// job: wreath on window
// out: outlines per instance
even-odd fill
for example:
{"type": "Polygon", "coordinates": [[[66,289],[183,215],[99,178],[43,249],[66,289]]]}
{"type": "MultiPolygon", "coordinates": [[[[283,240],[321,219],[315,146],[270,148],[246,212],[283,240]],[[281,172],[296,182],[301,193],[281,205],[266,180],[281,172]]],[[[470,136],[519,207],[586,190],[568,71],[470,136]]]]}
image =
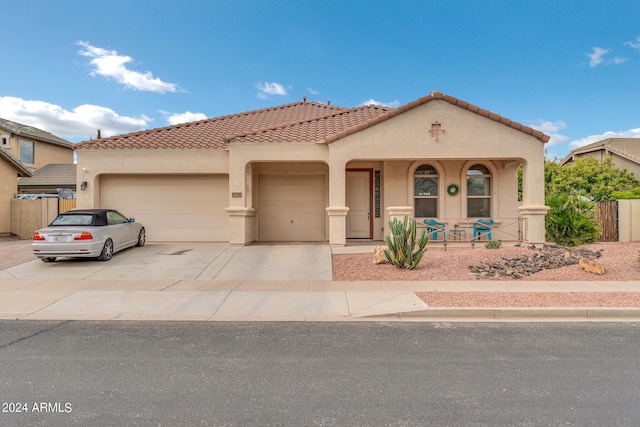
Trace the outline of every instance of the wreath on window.
{"type": "Polygon", "coordinates": [[[447,192],[450,196],[454,196],[458,195],[460,189],[459,185],[455,184],[450,184],[447,188],[447,192]]]}

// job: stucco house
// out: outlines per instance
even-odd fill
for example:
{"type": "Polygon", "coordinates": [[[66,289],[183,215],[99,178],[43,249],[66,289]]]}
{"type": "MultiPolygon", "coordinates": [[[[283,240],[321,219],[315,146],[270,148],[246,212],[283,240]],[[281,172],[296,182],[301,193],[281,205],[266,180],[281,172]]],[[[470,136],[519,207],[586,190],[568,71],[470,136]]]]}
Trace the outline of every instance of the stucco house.
{"type": "Polygon", "coordinates": [[[418,219],[436,218],[451,227],[456,222],[483,217],[495,219],[494,239],[520,235],[525,242],[544,243],[544,219],[548,208],[544,204],[544,145],[549,136],[438,91],[396,109],[370,105],[350,109],[306,101],[85,142],[76,145],[78,169],[77,200],[79,208],[112,207],[144,223],[149,241],[218,241],[241,245],[256,241],[284,241],[327,242],[333,245],[345,245],[350,239],[383,240],[391,218],[414,217],[418,219]],[[523,165],[523,201],[518,203],[518,166],[523,165]]]}
{"type": "Polygon", "coordinates": [[[640,181],[640,138],[609,138],[573,150],[561,161],[561,165],[567,165],[572,163],[581,158],[593,157],[603,162],[607,158],[611,158],[614,165],[621,169],[626,169],[634,175],[640,181]]]}
{"type": "Polygon", "coordinates": [[[6,234],[10,232],[11,214],[11,199],[15,197],[18,191],[17,183],[19,177],[31,177],[34,171],[50,163],[59,163],[74,164],[74,156],[72,143],[40,129],[0,118],[0,234],[6,234]]]}

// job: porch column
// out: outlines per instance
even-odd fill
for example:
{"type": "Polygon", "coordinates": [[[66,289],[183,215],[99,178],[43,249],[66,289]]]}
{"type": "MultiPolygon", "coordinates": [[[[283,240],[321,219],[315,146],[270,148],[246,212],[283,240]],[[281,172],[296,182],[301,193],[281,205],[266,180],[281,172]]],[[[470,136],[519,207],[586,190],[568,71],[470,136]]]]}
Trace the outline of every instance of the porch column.
{"type": "Polygon", "coordinates": [[[230,230],[229,243],[233,245],[245,245],[257,239],[254,235],[255,225],[256,209],[252,208],[238,207],[227,207],[225,210],[229,216],[229,226],[230,230]]]}
{"type": "MultiPolygon", "coordinates": [[[[387,208],[389,221],[393,221],[395,218],[399,221],[403,221],[406,215],[410,220],[414,218],[414,206],[391,206],[387,208]]],[[[385,235],[390,235],[390,231],[388,227],[385,227],[385,235]]]]}
{"type": "Polygon", "coordinates": [[[542,244],[546,242],[545,233],[545,217],[549,207],[544,204],[545,181],[544,174],[544,156],[542,154],[537,160],[529,160],[523,164],[523,177],[522,181],[523,191],[523,204],[518,209],[521,215],[525,220],[525,241],[531,244],[542,244]]]}
{"type": "Polygon", "coordinates": [[[346,195],[345,191],[346,179],[346,162],[339,160],[333,160],[329,167],[329,205],[326,209],[329,219],[329,244],[342,246],[346,245],[346,217],[349,209],[346,205],[346,195]]]}
{"type": "Polygon", "coordinates": [[[327,207],[326,211],[329,217],[329,244],[334,245],[342,246],[346,245],[346,218],[349,208],[347,207],[327,207]]]}

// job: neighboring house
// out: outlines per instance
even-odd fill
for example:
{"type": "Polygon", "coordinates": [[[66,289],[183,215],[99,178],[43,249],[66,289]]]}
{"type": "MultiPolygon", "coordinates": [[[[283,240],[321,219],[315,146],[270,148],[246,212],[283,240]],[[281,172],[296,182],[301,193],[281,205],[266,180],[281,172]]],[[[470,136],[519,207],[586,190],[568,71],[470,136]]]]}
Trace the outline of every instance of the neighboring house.
{"type": "Polygon", "coordinates": [[[414,217],[439,219],[451,226],[462,218],[492,217],[501,231],[518,235],[518,217],[524,218],[521,231],[526,242],[544,243],[544,219],[548,208],[544,204],[544,144],[550,138],[540,132],[437,91],[396,109],[371,105],[349,109],[307,101],[96,140],[77,143],[78,183],[87,182],[84,191],[77,191],[79,208],[112,207],[144,223],[150,241],[216,241],[245,244],[255,241],[327,241],[333,245],[343,245],[350,239],[383,240],[390,218],[414,217]],[[518,206],[518,166],[523,164],[523,202],[518,206]],[[448,195],[447,188],[459,186],[459,194],[448,195]]]}
{"type": "Polygon", "coordinates": [[[74,156],[72,143],[42,130],[36,128],[0,118],[0,234],[10,233],[11,199],[17,195],[17,182],[19,177],[31,177],[33,171],[51,163],[74,163],[74,156]]]}
{"type": "Polygon", "coordinates": [[[68,189],[76,191],[76,186],[77,164],[49,164],[32,172],[32,177],[22,177],[18,179],[18,194],[32,193],[34,194],[45,193],[57,193],[59,189],[68,189]]]}
{"type": "Polygon", "coordinates": [[[561,165],[567,165],[572,163],[579,159],[589,157],[594,157],[600,161],[602,161],[609,157],[612,159],[612,163],[621,169],[626,169],[634,175],[640,181],[640,138],[610,138],[587,145],[571,151],[561,162],[561,165]]]}

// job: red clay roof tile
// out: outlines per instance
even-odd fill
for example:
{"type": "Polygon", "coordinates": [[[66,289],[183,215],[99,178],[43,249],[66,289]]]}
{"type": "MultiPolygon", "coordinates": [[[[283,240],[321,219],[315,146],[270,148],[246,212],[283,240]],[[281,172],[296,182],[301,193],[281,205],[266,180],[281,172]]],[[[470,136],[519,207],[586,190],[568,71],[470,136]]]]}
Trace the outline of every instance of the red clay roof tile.
{"type": "Polygon", "coordinates": [[[435,90],[431,94],[395,109],[372,105],[350,109],[306,101],[232,115],[198,121],[84,142],[75,145],[75,149],[118,148],[222,148],[232,141],[322,141],[330,143],[349,135],[375,125],[388,119],[434,100],[442,100],[463,109],[473,112],[531,135],[543,142],[549,141],[549,136],[501,116],[435,90]]]}

